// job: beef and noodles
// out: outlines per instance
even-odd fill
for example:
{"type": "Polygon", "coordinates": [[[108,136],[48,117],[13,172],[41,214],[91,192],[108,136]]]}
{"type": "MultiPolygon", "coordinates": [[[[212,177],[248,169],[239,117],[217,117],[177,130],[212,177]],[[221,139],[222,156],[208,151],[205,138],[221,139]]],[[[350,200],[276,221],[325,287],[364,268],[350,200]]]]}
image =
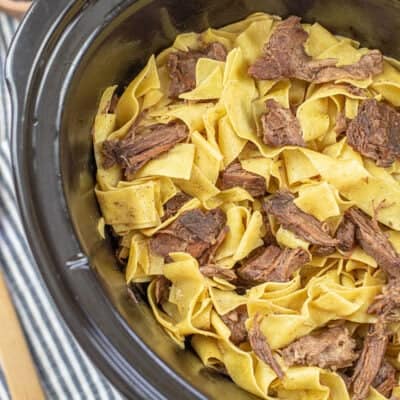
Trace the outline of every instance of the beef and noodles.
{"type": "Polygon", "coordinates": [[[96,194],[102,214],[98,231],[107,226],[119,245],[115,250],[130,292],[137,284],[146,291],[148,304],[169,339],[183,350],[188,343],[205,367],[224,375],[247,392],[264,399],[355,400],[400,399],[400,111],[400,62],[384,57],[379,50],[363,48],[357,41],[333,34],[318,23],[306,24],[294,15],[285,19],[260,13],[228,26],[199,33],[186,33],[176,37],[173,46],[150,58],[144,68],[123,91],[111,86],[103,94],[92,133],[97,167],[96,194]]]}

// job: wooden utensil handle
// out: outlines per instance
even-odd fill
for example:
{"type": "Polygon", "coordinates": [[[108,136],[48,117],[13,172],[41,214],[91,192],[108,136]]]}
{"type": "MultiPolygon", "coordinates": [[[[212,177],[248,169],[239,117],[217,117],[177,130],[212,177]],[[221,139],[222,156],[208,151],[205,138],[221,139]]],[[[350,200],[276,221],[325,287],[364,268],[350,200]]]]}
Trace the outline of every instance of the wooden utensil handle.
{"type": "Polygon", "coordinates": [[[13,400],[44,400],[45,396],[39,381],[37,373],[20,325],[11,299],[2,274],[0,270],[0,324],[1,328],[0,341],[0,363],[3,369],[10,393],[13,400]]]}
{"type": "Polygon", "coordinates": [[[26,12],[29,8],[32,3],[31,1],[20,1],[4,0],[0,0],[0,11],[2,11],[17,18],[21,18],[26,12]]]}

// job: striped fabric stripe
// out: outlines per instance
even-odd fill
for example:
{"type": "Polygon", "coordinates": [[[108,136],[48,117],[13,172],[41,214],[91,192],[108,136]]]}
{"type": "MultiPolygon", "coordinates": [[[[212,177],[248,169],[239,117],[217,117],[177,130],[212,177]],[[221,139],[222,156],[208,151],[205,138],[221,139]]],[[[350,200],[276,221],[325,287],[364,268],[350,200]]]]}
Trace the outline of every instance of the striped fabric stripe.
{"type": "MultiPolygon", "coordinates": [[[[10,155],[8,140],[9,130],[10,103],[7,95],[3,77],[3,65],[7,47],[17,26],[16,21],[0,13],[0,155],[0,264],[4,271],[17,310],[48,398],[53,400],[78,400],[87,399],[114,400],[121,399],[121,396],[90,362],[74,339],[58,313],[39,274],[32,255],[28,247],[16,206],[15,196],[12,177],[10,155]]],[[[0,371],[0,400],[8,400],[9,396],[3,374],[0,371]]]]}

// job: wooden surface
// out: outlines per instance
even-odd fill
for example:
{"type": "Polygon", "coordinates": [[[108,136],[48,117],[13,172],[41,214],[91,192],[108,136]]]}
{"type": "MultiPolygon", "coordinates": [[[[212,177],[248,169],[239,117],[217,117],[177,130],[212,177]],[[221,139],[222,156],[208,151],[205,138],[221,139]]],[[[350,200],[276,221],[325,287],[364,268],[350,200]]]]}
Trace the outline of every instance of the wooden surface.
{"type": "Polygon", "coordinates": [[[6,12],[8,14],[18,18],[21,18],[29,8],[31,4],[31,1],[20,1],[4,0],[0,0],[0,11],[6,12]]]}
{"type": "Polygon", "coordinates": [[[0,270],[0,325],[1,329],[0,338],[0,362],[9,387],[9,391],[13,400],[44,400],[45,397],[39,381],[38,375],[35,369],[31,355],[25,339],[5,282],[3,275],[0,270]]]}

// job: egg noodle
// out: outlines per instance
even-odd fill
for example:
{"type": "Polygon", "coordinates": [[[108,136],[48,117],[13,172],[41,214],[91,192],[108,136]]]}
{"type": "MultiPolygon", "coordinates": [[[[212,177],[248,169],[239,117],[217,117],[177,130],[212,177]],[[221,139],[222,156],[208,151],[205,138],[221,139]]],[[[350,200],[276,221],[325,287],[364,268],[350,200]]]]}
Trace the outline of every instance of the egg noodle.
{"type": "MultiPolygon", "coordinates": [[[[245,291],[237,291],[234,283],[218,278],[207,278],[199,271],[199,262],[188,253],[171,253],[168,261],[150,251],[148,239],[174,221],[186,211],[200,208],[204,210],[221,209],[225,215],[229,232],[214,256],[216,266],[232,269],[263,244],[264,228],[261,198],[254,198],[243,188],[219,189],[217,183],[220,172],[237,159],[243,169],[265,178],[267,193],[273,194],[283,189],[296,195],[295,205],[329,226],[334,233],[347,210],[354,205],[383,225],[395,249],[400,252],[400,163],[396,160],[390,168],[381,168],[362,156],[334,131],[339,113],[350,119],[355,118],[361,101],[371,97],[400,107],[400,72],[393,60],[385,58],[383,73],[364,80],[347,79],[319,84],[293,79],[257,81],[248,75],[248,67],[262,55],[263,45],[281,19],[258,12],[239,22],[220,29],[209,29],[201,34],[185,33],[178,36],[172,47],[149,59],[148,63],[124,91],[112,113],[107,111],[117,86],[109,87],[103,94],[94,125],[94,148],[97,167],[96,193],[103,217],[98,226],[110,225],[120,241],[127,262],[126,283],[148,283],[147,296],[155,317],[178,346],[184,348],[185,338],[190,336],[192,346],[206,367],[223,366],[230,378],[240,387],[264,399],[344,400],[352,398],[340,373],[312,366],[287,366],[279,350],[301,337],[336,320],[343,320],[351,333],[362,324],[374,323],[377,317],[366,312],[382,289],[387,277],[373,258],[358,247],[346,256],[337,250],[328,256],[311,255],[310,261],[295,272],[289,282],[268,282],[256,285],[245,291]],[[172,122],[182,120],[189,130],[189,139],[144,164],[130,181],[125,180],[119,165],[104,169],[103,141],[124,138],[134,124],[141,127],[172,122]],[[222,43],[229,52],[225,62],[200,57],[196,66],[196,87],[173,100],[168,96],[169,79],[166,64],[169,53],[199,48],[199,43],[222,43]],[[306,147],[269,147],[260,138],[260,119],[270,98],[286,108],[295,107],[306,147]],[[284,373],[280,379],[269,366],[257,357],[247,342],[236,346],[230,339],[231,331],[220,317],[244,304],[248,313],[246,328],[251,328],[257,315],[262,315],[260,327],[284,373]],[[192,196],[175,215],[163,220],[164,205],[180,191],[192,196]],[[168,300],[160,305],[155,298],[155,278],[164,275],[171,283],[168,300]],[[376,207],[383,202],[385,206],[375,213],[376,207]]],[[[304,49],[315,59],[336,58],[340,65],[354,64],[368,51],[354,41],[333,35],[320,25],[302,24],[309,36],[304,49]]],[[[310,251],[310,244],[279,225],[273,216],[268,217],[278,244],[283,248],[301,248],[310,251]]],[[[387,356],[393,366],[400,369],[400,340],[395,334],[388,345],[387,356]]],[[[368,400],[387,398],[371,387],[368,400]]],[[[400,387],[395,387],[393,394],[400,396],[400,387]]]]}

